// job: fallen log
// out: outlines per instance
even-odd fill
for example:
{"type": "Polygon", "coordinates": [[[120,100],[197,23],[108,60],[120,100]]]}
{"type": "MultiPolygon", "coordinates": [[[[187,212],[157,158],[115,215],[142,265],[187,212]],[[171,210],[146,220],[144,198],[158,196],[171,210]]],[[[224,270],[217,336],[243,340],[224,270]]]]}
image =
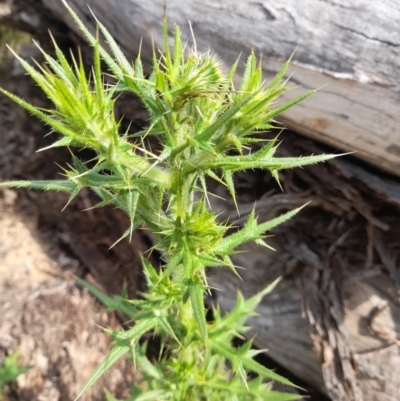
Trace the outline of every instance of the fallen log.
{"type": "MultiPolygon", "coordinates": [[[[397,72],[400,66],[400,33],[397,26],[400,15],[400,5],[395,1],[379,1],[357,0],[353,2],[312,0],[301,2],[301,8],[296,0],[281,1],[278,6],[272,2],[242,0],[234,2],[227,0],[216,1],[212,0],[197,1],[167,0],[168,18],[171,25],[176,22],[182,28],[184,38],[191,42],[190,21],[195,35],[198,49],[204,51],[211,48],[218,54],[222,61],[230,65],[235,62],[240,52],[245,56],[253,48],[263,56],[263,68],[267,79],[271,78],[278,70],[283,62],[293,54],[291,71],[293,75],[291,81],[297,88],[283,95],[283,100],[287,100],[308,89],[320,88],[318,92],[298,106],[282,114],[282,122],[298,132],[342,150],[358,152],[355,155],[384,170],[400,175],[400,91],[400,79],[397,72]]],[[[94,32],[95,24],[87,5],[117,39],[126,54],[136,55],[143,37],[143,58],[150,57],[152,39],[161,47],[161,28],[163,9],[163,0],[147,2],[139,0],[124,0],[117,3],[112,0],[69,0],[70,4],[94,32]]],[[[60,1],[42,0],[43,5],[76,32],[76,28],[60,1]]]]}
{"type": "MultiPolygon", "coordinates": [[[[400,313],[398,292],[400,278],[396,263],[400,250],[398,242],[400,211],[400,183],[383,178],[345,160],[338,159],[328,164],[287,172],[281,178],[285,193],[280,193],[269,178],[264,177],[257,183],[250,179],[251,174],[241,177],[241,186],[247,188],[238,203],[238,211],[233,203],[213,198],[213,207],[221,213],[221,219],[229,218],[239,227],[254,207],[260,221],[267,221],[282,212],[300,206],[311,199],[311,204],[294,219],[273,231],[274,236],[267,241],[277,252],[254,245],[244,245],[233,259],[235,265],[246,268],[239,271],[242,281],[229,271],[216,270],[211,273],[210,284],[223,291],[217,292],[219,305],[229,310],[234,304],[237,287],[248,297],[281,275],[284,279],[275,291],[262,302],[257,316],[252,319],[256,346],[267,349],[270,356],[306,382],[311,380],[313,385],[330,396],[332,400],[378,400],[393,401],[399,399],[399,378],[395,373],[400,367],[398,351],[400,335],[400,313]],[[249,189],[263,184],[266,192],[257,199],[249,199],[249,189]]],[[[283,136],[282,153],[303,154],[306,150],[321,153],[312,143],[287,132],[283,136]]],[[[216,193],[222,198],[229,199],[223,188],[216,188],[216,193]]]]}

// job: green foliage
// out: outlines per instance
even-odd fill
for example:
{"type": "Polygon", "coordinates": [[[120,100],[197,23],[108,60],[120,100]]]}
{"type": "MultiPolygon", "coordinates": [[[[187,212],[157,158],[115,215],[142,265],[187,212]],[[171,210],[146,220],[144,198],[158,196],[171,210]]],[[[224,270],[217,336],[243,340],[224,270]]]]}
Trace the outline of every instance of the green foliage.
{"type": "Polygon", "coordinates": [[[2,365],[0,365],[0,399],[2,398],[3,392],[2,394],[4,384],[12,382],[15,382],[17,378],[20,374],[24,373],[31,368],[27,366],[21,368],[18,363],[18,352],[16,351],[11,355],[5,357],[2,365]]]}
{"type": "MultiPolygon", "coordinates": [[[[262,297],[272,291],[276,283],[271,284],[262,292],[246,300],[239,294],[235,308],[230,312],[223,315],[218,308],[214,310],[215,320],[207,325],[207,339],[205,343],[203,333],[199,329],[197,320],[193,319],[195,313],[188,303],[182,305],[182,295],[178,283],[172,281],[170,277],[157,272],[148,261],[144,260],[144,270],[147,281],[148,291],[142,300],[128,300],[122,296],[108,297],[86,282],[79,280],[81,284],[87,288],[105,304],[109,310],[121,310],[138,323],[130,329],[122,332],[107,330],[108,334],[114,339],[114,345],[110,353],[94,374],[83,390],[84,392],[107,369],[126,353],[131,355],[144,379],[142,385],[134,384],[130,400],[220,400],[296,400],[298,395],[277,393],[270,390],[271,384],[264,382],[272,380],[291,386],[290,382],[256,362],[253,358],[259,351],[251,349],[251,341],[246,342],[242,347],[236,348],[231,345],[233,339],[247,331],[245,323],[249,316],[253,314],[262,297]],[[138,339],[147,331],[160,335],[166,348],[158,361],[150,361],[146,354],[147,341],[138,346],[138,339]],[[249,371],[255,373],[258,378],[251,380],[247,379],[249,371]]],[[[107,400],[115,400],[109,394],[107,400]]]]}
{"type": "Polygon", "coordinates": [[[23,60],[19,59],[27,72],[48,96],[54,106],[51,110],[40,109],[3,90],[5,94],[50,126],[52,131],[62,135],[52,145],[80,149],[88,147],[94,149],[97,155],[90,167],[74,156],[71,166],[64,170],[65,180],[24,182],[14,181],[0,185],[71,192],[71,200],[85,187],[94,191],[100,199],[98,207],[111,203],[129,215],[130,227],[122,237],[129,236],[139,224],[144,223],[155,235],[155,247],[161,250],[165,263],[158,272],[145,258],[143,264],[148,290],[139,301],[123,297],[108,297],[86,283],[82,283],[111,310],[120,310],[136,323],[127,331],[105,330],[114,341],[109,354],[90,379],[81,394],[119,359],[129,354],[143,377],[143,382],[134,385],[130,400],[293,400],[298,396],[271,391],[271,382],[276,381],[288,385],[292,384],[255,361],[251,341],[236,349],[231,341],[247,331],[246,320],[252,314],[264,295],[271,292],[273,285],[246,301],[239,293],[235,309],[223,315],[218,308],[214,310],[215,321],[207,323],[203,297],[208,288],[206,273],[207,267],[228,267],[236,271],[230,257],[238,245],[251,241],[264,246],[265,232],[295,215],[300,209],[293,210],[268,222],[258,223],[254,211],[250,214],[244,227],[229,235],[227,223],[220,223],[207,206],[208,196],[205,177],[210,177],[225,185],[235,200],[233,174],[239,171],[258,168],[267,169],[277,180],[279,171],[329,160],[332,155],[285,158],[276,157],[277,142],[269,141],[258,151],[252,153],[250,145],[263,142],[258,134],[273,127],[275,117],[281,112],[301,101],[311,93],[307,93],[281,106],[276,106],[276,100],[287,87],[283,79],[288,67],[288,61],[269,85],[263,83],[261,66],[253,53],[248,57],[240,87],[236,88],[233,82],[236,65],[227,73],[213,53],[199,54],[193,49],[185,52],[181,42],[179,28],[175,27],[173,48],[169,48],[166,22],[164,26],[165,51],[158,57],[154,50],[152,75],[145,77],[140,56],[131,64],[104,26],[98,21],[98,29],[108,44],[108,50],[101,46],[97,37],[90,33],[69,6],[65,4],[75,22],[94,49],[94,64],[91,75],[87,77],[81,60],[73,59],[71,66],[55,43],[55,59],[43,52],[47,66],[34,68],[23,60]],[[120,132],[120,123],[114,116],[115,99],[120,92],[132,92],[141,99],[149,114],[149,127],[134,136],[120,132]],[[147,341],[139,342],[146,333],[161,337],[162,351],[157,360],[150,360],[146,353],[147,341]],[[162,153],[156,154],[145,144],[145,138],[152,135],[162,144],[162,153]],[[106,84],[100,66],[103,62],[116,82],[106,84]]]}

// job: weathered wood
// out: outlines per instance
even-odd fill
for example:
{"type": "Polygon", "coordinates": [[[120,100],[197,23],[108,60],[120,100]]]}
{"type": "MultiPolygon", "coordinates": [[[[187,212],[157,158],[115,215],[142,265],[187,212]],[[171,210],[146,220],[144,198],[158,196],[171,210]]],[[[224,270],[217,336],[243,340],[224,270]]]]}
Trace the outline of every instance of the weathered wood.
{"type": "MultiPolygon", "coordinates": [[[[190,0],[168,0],[168,19],[181,25],[184,38],[190,41],[191,37],[188,21],[191,21],[199,50],[214,49],[223,61],[229,64],[235,61],[240,51],[245,55],[252,47],[263,56],[263,66],[267,79],[278,70],[283,60],[287,59],[294,51],[292,69],[294,75],[291,81],[300,87],[282,96],[286,100],[310,88],[320,88],[318,92],[300,105],[283,114],[282,120],[288,127],[332,146],[341,151],[356,151],[355,155],[384,170],[400,175],[400,81],[398,73],[400,66],[400,31],[397,26],[400,16],[400,5],[396,0],[372,2],[368,0],[305,0],[299,5],[298,0],[285,0],[276,4],[270,1],[190,0]]],[[[144,38],[143,55],[145,59],[151,47],[147,46],[153,38],[157,45],[161,45],[161,27],[163,0],[146,1],[132,0],[72,0],[68,2],[88,24],[93,26],[93,20],[88,9],[87,4],[119,42],[127,54],[136,54],[142,36],[144,38]]],[[[60,1],[42,0],[45,6],[72,28],[76,30],[60,1]]]]}
{"type": "MultiPolygon", "coordinates": [[[[344,296],[345,319],[341,322],[342,346],[347,347],[350,358],[347,362],[357,385],[357,398],[344,391],[339,392],[335,389],[327,390],[321,370],[321,365],[331,365],[334,359],[333,344],[323,341],[324,346],[316,353],[310,336],[307,322],[302,316],[301,302],[302,295],[294,280],[286,280],[280,283],[273,293],[265,298],[257,311],[258,315],[248,322],[254,327],[255,343],[260,349],[268,349],[267,354],[307,383],[311,383],[321,391],[329,394],[333,400],[395,401],[400,399],[400,381],[397,373],[400,366],[400,356],[398,351],[400,331],[400,311],[396,297],[392,298],[394,292],[392,282],[375,270],[364,276],[349,276],[345,282],[343,290],[344,296]],[[351,364],[355,365],[354,372],[351,364]]],[[[235,305],[235,295],[238,287],[248,297],[253,295],[256,290],[260,290],[280,274],[277,271],[275,277],[270,270],[270,256],[267,252],[248,245],[247,252],[240,261],[235,257],[235,263],[246,266],[246,270],[241,271],[242,281],[229,272],[215,271],[210,280],[211,285],[223,290],[218,295],[218,303],[228,311],[235,305]]],[[[331,338],[336,334],[331,332],[331,338]]]]}
{"type": "MultiPolygon", "coordinates": [[[[221,219],[231,218],[235,225],[242,225],[254,207],[260,221],[267,221],[285,210],[292,209],[312,199],[311,211],[273,232],[275,236],[266,240],[277,252],[250,244],[243,246],[233,260],[236,265],[246,268],[239,271],[243,280],[224,270],[213,270],[210,279],[211,285],[223,291],[217,292],[219,304],[228,311],[234,304],[237,287],[249,297],[279,276],[285,277],[273,293],[264,299],[251,323],[254,328],[255,342],[258,347],[268,350],[268,354],[296,375],[327,394],[335,401],[370,401],[377,400],[394,401],[399,399],[400,379],[396,373],[400,368],[398,348],[400,344],[399,274],[395,260],[400,248],[390,240],[398,237],[397,228],[400,217],[400,183],[377,176],[346,161],[338,159],[332,162],[330,167],[318,166],[295,172],[281,178],[286,194],[265,194],[255,202],[245,203],[239,202],[239,214],[233,203],[211,198],[214,207],[220,214],[221,219]],[[304,180],[300,189],[293,183],[304,180]]],[[[283,135],[283,148],[296,146],[296,137],[283,135]]],[[[217,195],[227,198],[224,188],[217,188],[217,195]]],[[[312,151],[321,152],[307,144],[302,145],[312,151]]]]}

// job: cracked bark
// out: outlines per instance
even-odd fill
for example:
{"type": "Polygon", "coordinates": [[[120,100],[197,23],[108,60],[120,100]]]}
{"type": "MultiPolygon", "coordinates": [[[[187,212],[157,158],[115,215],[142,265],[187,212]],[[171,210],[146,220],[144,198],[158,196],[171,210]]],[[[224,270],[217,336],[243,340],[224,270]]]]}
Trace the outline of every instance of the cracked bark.
{"type": "MultiPolygon", "coordinates": [[[[354,151],[356,156],[380,168],[400,176],[400,153],[396,145],[400,140],[399,130],[400,122],[400,81],[398,73],[400,66],[400,32],[396,24],[400,17],[400,6],[396,0],[371,2],[367,0],[354,0],[349,8],[341,1],[306,0],[300,9],[296,0],[286,0],[278,5],[268,2],[254,2],[243,0],[233,3],[227,0],[222,0],[217,3],[213,0],[196,1],[169,0],[168,5],[168,15],[170,22],[176,22],[182,27],[184,40],[192,41],[188,21],[192,22],[199,50],[214,49],[224,62],[231,65],[241,51],[244,57],[253,46],[257,53],[262,53],[266,80],[270,79],[279,68],[282,62],[294,53],[291,71],[299,84],[298,88],[283,94],[284,100],[288,100],[308,88],[320,88],[316,94],[308,99],[300,106],[283,114],[281,120],[290,128],[344,151],[354,151]],[[382,118],[386,113],[391,119],[382,118]]],[[[151,39],[161,46],[161,23],[163,0],[156,0],[148,3],[138,0],[120,0],[117,5],[113,0],[69,0],[70,4],[93,30],[93,21],[87,9],[87,4],[117,39],[126,53],[133,56],[138,51],[141,37],[143,37],[143,59],[150,60],[151,39]]],[[[63,7],[61,1],[45,0],[14,0],[14,4],[19,5],[18,17],[25,8],[33,11],[23,14],[32,18],[43,10],[68,26],[77,33],[76,28],[63,7]]],[[[50,26],[57,28],[51,20],[41,21],[31,29],[50,26]]]]}

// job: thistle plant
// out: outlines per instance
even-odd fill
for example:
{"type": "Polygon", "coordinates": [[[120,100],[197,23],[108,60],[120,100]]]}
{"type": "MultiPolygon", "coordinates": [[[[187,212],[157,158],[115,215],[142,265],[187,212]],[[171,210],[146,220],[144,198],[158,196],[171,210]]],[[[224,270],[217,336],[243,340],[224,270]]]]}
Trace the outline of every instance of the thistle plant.
{"type": "Polygon", "coordinates": [[[5,357],[3,361],[0,364],[0,400],[2,400],[3,394],[3,388],[5,384],[9,383],[16,382],[19,375],[24,373],[28,371],[31,367],[27,366],[21,367],[18,362],[18,349],[10,355],[5,357]]]}
{"type": "MultiPolygon", "coordinates": [[[[143,257],[143,267],[148,289],[140,299],[128,299],[126,294],[109,297],[88,284],[81,282],[111,310],[122,311],[133,323],[131,328],[124,331],[106,330],[113,342],[109,355],[93,374],[81,394],[119,359],[127,354],[144,379],[133,385],[130,400],[142,401],[147,400],[294,400],[298,395],[275,392],[271,388],[273,380],[291,386],[289,381],[258,363],[253,358],[259,351],[253,350],[251,340],[236,348],[231,341],[247,333],[246,320],[252,315],[263,296],[272,290],[275,283],[246,301],[239,292],[234,310],[224,313],[214,306],[212,322],[207,322],[204,295],[210,288],[207,282],[207,267],[236,269],[231,257],[236,247],[251,240],[265,247],[265,233],[295,215],[300,209],[293,210],[270,221],[259,223],[253,211],[244,226],[228,236],[229,223],[219,221],[209,207],[208,178],[223,184],[235,201],[234,172],[257,168],[268,169],[277,181],[279,171],[327,160],[335,156],[327,155],[292,158],[276,157],[277,141],[264,141],[259,134],[274,127],[274,117],[308,96],[309,92],[279,107],[275,102],[288,85],[284,79],[288,66],[288,61],[268,85],[263,82],[261,66],[253,53],[248,56],[240,86],[235,88],[233,80],[238,62],[227,72],[212,52],[200,54],[194,49],[185,49],[181,41],[179,28],[175,27],[173,45],[169,45],[167,27],[164,21],[164,52],[153,50],[152,75],[145,76],[140,56],[132,63],[124,55],[106,28],[97,20],[98,31],[107,43],[107,48],[101,45],[98,36],[92,35],[70,7],[65,5],[83,34],[94,50],[94,64],[89,78],[81,61],[73,59],[71,64],[55,43],[55,57],[43,53],[47,65],[34,67],[20,58],[20,63],[55,105],[51,110],[40,109],[3,90],[5,94],[50,126],[52,131],[61,134],[51,147],[90,148],[97,154],[89,166],[73,154],[71,166],[63,170],[66,179],[49,181],[10,181],[0,185],[69,192],[71,201],[84,187],[92,190],[100,200],[96,207],[112,204],[125,211],[131,224],[121,239],[128,237],[141,224],[154,234],[154,247],[162,253],[163,265],[155,268],[143,257]],[[133,93],[141,99],[150,117],[147,128],[137,133],[122,132],[114,114],[115,100],[121,92],[133,93]],[[151,335],[159,336],[161,343],[160,356],[153,360],[145,350],[151,335]],[[145,139],[151,136],[162,145],[162,152],[154,153],[145,139]],[[104,63],[114,80],[106,82],[101,67],[104,63]],[[263,144],[260,150],[252,151],[252,144],[263,144]]],[[[115,399],[108,393],[108,401],[115,399]]]]}

